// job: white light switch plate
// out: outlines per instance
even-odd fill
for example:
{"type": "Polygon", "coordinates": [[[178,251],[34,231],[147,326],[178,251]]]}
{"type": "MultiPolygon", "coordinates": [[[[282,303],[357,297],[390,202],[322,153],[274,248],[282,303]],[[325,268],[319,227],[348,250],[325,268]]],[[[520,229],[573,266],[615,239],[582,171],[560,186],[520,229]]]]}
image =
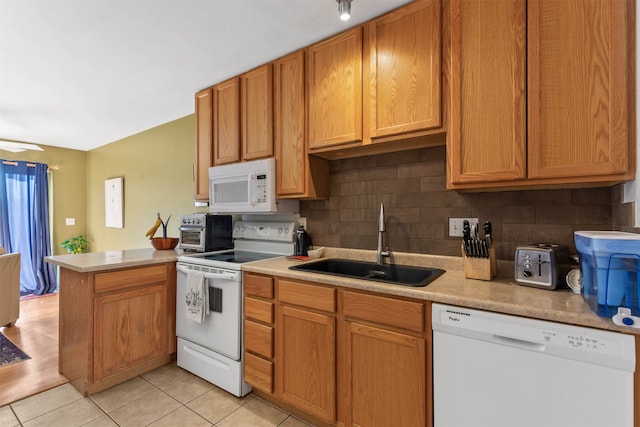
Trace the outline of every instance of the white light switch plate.
{"type": "Polygon", "coordinates": [[[71,226],[75,225],[75,218],[66,218],[66,224],[67,226],[71,226]]]}

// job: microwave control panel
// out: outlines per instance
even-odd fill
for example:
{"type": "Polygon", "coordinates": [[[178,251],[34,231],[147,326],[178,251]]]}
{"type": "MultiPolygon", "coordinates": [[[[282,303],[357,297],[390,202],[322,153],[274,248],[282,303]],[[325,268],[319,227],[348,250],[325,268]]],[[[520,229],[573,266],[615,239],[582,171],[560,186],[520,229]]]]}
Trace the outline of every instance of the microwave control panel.
{"type": "Polygon", "coordinates": [[[259,204],[263,203],[267,203],[268,195],[268,183],[267,174],[257,174],[254,183],[254,189],[253,193],[255,196],[255,202],[259,204]]]}

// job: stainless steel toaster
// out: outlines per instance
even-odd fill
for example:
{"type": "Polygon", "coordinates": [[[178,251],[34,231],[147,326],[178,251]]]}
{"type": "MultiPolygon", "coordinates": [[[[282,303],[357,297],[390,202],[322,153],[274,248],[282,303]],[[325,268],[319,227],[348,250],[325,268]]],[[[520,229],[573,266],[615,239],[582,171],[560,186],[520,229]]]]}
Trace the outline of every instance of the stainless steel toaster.
{"type": "Polygon", "coordinates": [[[570,269],[569,254],[567,246],[558,245],[546,243],[537,243],[517,246],[515,254],[514,273],[516,283],[523,285],[536,287],[553,290],[559,285],[566,282],[566,275],[570,269]]]}

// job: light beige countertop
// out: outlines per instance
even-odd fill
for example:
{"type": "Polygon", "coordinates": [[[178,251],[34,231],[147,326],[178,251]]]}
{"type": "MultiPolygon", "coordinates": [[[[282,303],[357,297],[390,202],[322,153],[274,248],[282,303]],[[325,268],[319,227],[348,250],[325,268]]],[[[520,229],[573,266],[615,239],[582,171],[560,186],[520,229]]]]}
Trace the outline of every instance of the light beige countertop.
{"type": "MultiPolygon", "coordinates": [[[[640,334],[640,330],[616,325],[609,319],[602,318],[593,313],[581,295],[575,294],[563,287],[553,291],[517,285],[513,280],[513,263],[505,261],[498,262],[498,277],[491,281],[465,279],[462,258],[392,252],[392,263],[445,269],[445,273],[427,286],[418,288],[387,284],[380,282],[292,270],[288,267],[302,263],[281,257],[243,264],[242,271],[272,275],[360,290],[478,309],[539,319],[636,334],[640,334]]],[[[170,250],[160,251],[150,248],[146,249],[121,250],[80,254],[71,254],[46,257],[46,262],[79,272],[96,272],[177,261],[178,256],[184,253],[180,250],[170,250]]],[[[326,248],[322,258],[341,258],[375,262],[375,251],[332,248],[326,248]]]]}
{"type": "MultiPolygon", "coordinates": [[[[465,278],[462,258],[400,253],[395,253],[392,262],[396,264],[438,268],[446,270],[444,274],[426,286],[417,288],[315,273],[292,270],[288,268],[302,262],[289,260],[284,257],[249,263],[242,266],[243,271],[272,275],[360,290],[374,292],[502,313],[583,326],[619,331],[634,334],[640,334],[640,330],[628,327],[617,326],[609,319],[602,318],[596,315],[585,302],[582,296],[571,292],[565,287],[552,291],[519,285],[513,281],[513,263],[504,261],[498,263],[498,277],[491,281],[485,281],[465,278]]],[[[341,258],[370,261],[375,262],[375,251],[351,250],[332,248],[326,248],[322,258],[341,258]]]]}
{"type": "Polygon", "coordinates": [[[92,272],[118,269],[171,262],[177,261],[177,257],[183,254],[183,250],[156,250],[152,248],[147,248],[143,249],[119,250],[101,252],[77,254],[68,254],[45,257],[45,261],[55,265],[79,272],[92,272]]]}

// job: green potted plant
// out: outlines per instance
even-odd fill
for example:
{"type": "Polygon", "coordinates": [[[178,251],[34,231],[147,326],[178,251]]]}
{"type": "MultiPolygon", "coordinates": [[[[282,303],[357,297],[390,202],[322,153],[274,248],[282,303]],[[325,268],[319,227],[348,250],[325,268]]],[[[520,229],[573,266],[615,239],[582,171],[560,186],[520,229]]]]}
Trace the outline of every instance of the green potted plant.
{"type": "Polygon", "coordinates": [[[74,254],[78,254],[86,252],[87,247],[90,242],[85,239],[81,233],[79,236],[73,237],[62,242],[60,245],[67,250],[67,252],[74,254]]]}

